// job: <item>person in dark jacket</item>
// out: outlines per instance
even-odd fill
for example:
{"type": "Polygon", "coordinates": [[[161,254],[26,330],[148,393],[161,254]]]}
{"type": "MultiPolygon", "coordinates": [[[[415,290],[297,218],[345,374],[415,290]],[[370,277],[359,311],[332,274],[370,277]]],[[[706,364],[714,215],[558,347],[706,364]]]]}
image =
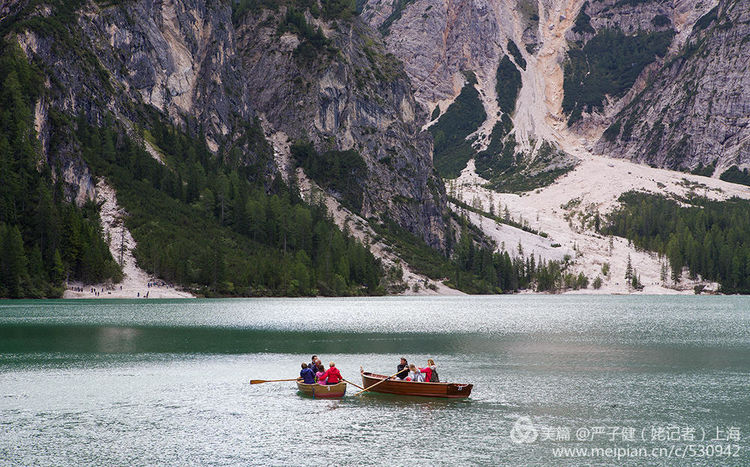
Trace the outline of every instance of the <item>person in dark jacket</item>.
{"type": "Polygon", "coordinates": [[[402,357],[400,360],[400,364],[396,367],[398,372],[396,376],[400,379],[404,379],[408,376],[409,372],[409,367],[408,363],[406,359],[402,357]]]}
{"type": "Polygon", "coordinates": [[[300,376],[305,384],[315,384],[315,375],[314,371],[310,368],[308,366],[305,362],[301,364],[302,369],[300,372],[300,376]]]}
{"type": "Polygon", "coordinates": [[[322,363],[320,359],[319,359],[317,355],[313,355],[311,359],[311,363],[308,364],[308,368],[309,366],[314,372],[321,363],[322,363]]]}

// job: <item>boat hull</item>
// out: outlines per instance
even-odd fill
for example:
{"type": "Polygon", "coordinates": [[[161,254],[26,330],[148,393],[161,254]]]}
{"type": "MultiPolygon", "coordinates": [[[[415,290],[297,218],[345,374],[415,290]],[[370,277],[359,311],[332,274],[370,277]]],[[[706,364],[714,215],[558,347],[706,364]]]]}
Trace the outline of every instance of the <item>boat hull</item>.
{"type": "Polygon", "coordinates": [[[304,384],[300,379],[297,383],[298,388],[301,393],[307,396],[315,398],[340,398],[344,396],[346,391],[347,385],[344,381],[334,385],[304,384]]]}
{"type": "Polygon", "coordinates": [[[374,386],[369,392],[410,396],[460,399],[469,397],[473,388],[472,384],[417,382],[405,381],[397,379],[390,379],[381,383],[388,376],[367,372],[362,372],[363,388],[367,388],[374,386]]]}

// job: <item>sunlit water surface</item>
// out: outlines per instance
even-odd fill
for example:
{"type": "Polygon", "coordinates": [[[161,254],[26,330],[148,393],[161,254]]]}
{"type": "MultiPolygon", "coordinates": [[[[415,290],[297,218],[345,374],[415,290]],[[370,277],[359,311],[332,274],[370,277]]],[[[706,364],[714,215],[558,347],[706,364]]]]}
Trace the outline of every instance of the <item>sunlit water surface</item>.
{"type": "Polygon", "coordinates": [[[287,465],[370,464],[663,464],[672,463],[750,465],[750,299],[742,297],[631,297],[511,296],[505,297],[139,301],[0,301],[0,464],[32,465],[261,464],[287,465]],[[301,398],[293,383],[249,384],[250,379],[294,378],[313,352],[335,362],[346,378],[360,384],[359,367],[392,374],[401,355],[424,366],[427,358],[435,358],[443,380],[474,383],[472,397],[464,402],[370,395],[355,398],[353,386],[341,402],[301,398]],[[612,448],[612,456],[573,457],[559,448],[612,448]],[[617,448],[628,449],[630,457],[615,458],[617,448]],[[648,450],[650,457],[636,457],[632,450],[648,450]]]}

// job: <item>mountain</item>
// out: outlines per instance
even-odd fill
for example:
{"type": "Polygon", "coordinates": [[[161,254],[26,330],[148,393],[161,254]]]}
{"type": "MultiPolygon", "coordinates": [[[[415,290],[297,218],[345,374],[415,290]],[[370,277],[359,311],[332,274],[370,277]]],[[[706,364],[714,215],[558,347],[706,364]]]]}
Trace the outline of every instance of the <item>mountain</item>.
{"type": "MultiPolygon", "coordinates": [[[[605,154],[620,154],[631,159],[679,170],[692,170],[705,168],[720,175],[733,166],[746,167],[750,162],[750,126],[747,119],[750,114],[748,59],[747,45],[750,35],[750,9],[745,1],[721,1],[706,12],[711,4],[682,11],[668,10],[653,17],[652,24],[662,22],[683,23],[681,33],[670,47],[670,53],[652,70],[643,77],[619,106],[623,109],[611,115],[612,122],[596,145],[596,151],[605,154]],[[683,22],[696,19],[691,28],[683,22]]],[[[601,14],[592,12],[593,18],[601,14]]]]}
{"type": "MultiPolygon", "coordinates": [[[[301,293],[351,293],[359,283],[374,292],[378,279],[363,281],[372,272],[353,273],[354,264],[327,264],[349,247],[324,239],[326,221],[301,199],[285,167],[278,165],[266,134],[284,133],[297,148],[298,163],[327,191],[361,216],[387,219],[439,250],[446,251],[448,227],[444,190],[430,163],[431,142],[418,131],[425,113],[416,104],[400,64],[385,54],[380,39],[354,16],[346,3],[328,2],[323,9],[297,11],[291,3],[282,7],[197,1],[157,2],[17,2],[2,7],[3,53],[38,85],[17,93],[26,105],[11,116],[32,124],[39,141],[38,156],[25,155],[52,174],[47,182],[60,187],[65,199],[81,206],[95,198],[96,177],[113,184],[129,215],[123,219],[139,246],[133,251],[141,267],[169,280],[222,293],[287,293],[290,281],[313,283],[300,288],[301,293]],[[267,248],[281,249],[280,257],[291,256],[287,269],[318,270],[317,278],[289,278],[279,262],[246,257],[238,266],[227,255],[267,248]],[[197,233],[208,228],[217,235],[214,246],[201,245],[197,233]],[[300,210],[313,210],[302,224],[286,218],[300,210]],[[296,244],[284,232],[304,228],[296,244]],[[321,253],[315,243],[323,242],[337,251],[321,253]],[[261,218],[272,225],[258,228],[261,218]]],[[[15,213],[2,216],[2,222],[19,226],[28,250],[35,247],[30,228],[15,213]]],[[[91,280],[78,272],[72,260],[63,264],[69,280],[91,280]]],[[[10,205],[23,197],[20,190],[6,197],[10,205]]],[[[3,90],[10,93],[13,83],[5,82],[3,90]]],[[[21,131],[28,138],[32,129],[21,131]]]]}
{"type": "MultiPolygon", "coordinates": [[[[725,181],[749,185],[746,109],[750,102],[747,91],[746,2],[725,2],[625,0],[487,1],[367,0],[361,3],[361,17],[383,33],[388,49],[405,63],[405,69],[415,86],[416,99],[431,111],[429,128],[435,139],[434,163],[446,180],[452,206],[514,257],[563,261],[568,278],[582,274],[606,292],[627,293],[643,289],[632,286],[632,268],[636,268],[646,291],[664,293],[702,289],[742,290],[749,274],[747,243],[734,236],[719,262],[726,266],[723,273],[704,265],[723,255],[714,247],[700,253],[705,258],[688,266],[683,258],[694,257],[700,249],[692,240],[713,226],[725,236],[732,229],[744,230],[744,222],[728,211],[748,212],[746,200],[725,210],[700,198],[725,202],[734,197],[749,198],[748,189],[725,181]],[[679,225],[661,226],[651,217],[624,228],[621,216],[631,216],[628,206],[643,202],[632,191],[655,193],[686,209],[669,214],[682,219],[679,225]],[[695,232],[685,233],[691,207],[718,214],[695,232]],[[667,255],[666,240],[674,237],[672,255],[667,255]],[[729,273],[728,263],[738,266],[734,273],[729,273]]],[[[562,289],[576,288],[568,279],[562,289]]]]}
{"type": "Polygon", "coordinates": [[[640,291],[638,277],[656,292],[697,287],[742,291],[750,274],[750,252],[741,239],[746,225],[729,220],[745,207],[720,208],[731,196],[750,197],[740,184],[750,185],[747,113],[747,5],[741,1],[562,0],[540,3],[529,0],[198,0],[48,1],[10,0],[0,7],[1,71],[0,174],[0,296],[52,296],[91,284],[121,283],[128,296],[155,277],[202,295],[355,295],[457,289],[474,293],[579,289],[598,279],[602,291],[640,291]],[[702,225],[713,244],[729,247],[719,266],[705,259],[722,249],[691,256],[697,234],[683,231],[698,218],[683,206],[717,213],[702,225]],[[628,209],[640,202],[659,207],[650,216],[671,212],[684,222],[654,226],[628,209]],[[666,196],[675,206],[631,194],[644,190],[666,196]],[[662,273],[666,263],[673,271],[671,281],[662,273]]]}
{"type": "Polygon", "coordinates": [[[572,132],[585,140],[584,145],[601,155],[626,158],[656,166],[680,170],[717,167],[717,175],[735,164],[741,168],[748,166],[747,83],[748,79],[746,46],[748,5],[744,2],[731,0],[707,3],[695,0],[668,2],[647,0],[557,1],[540,4],[526,0],[502,1],[413,1],[366,0],[361,16],[384,34],[389,49],[403,61],[415,86],[417,99],[430,109],[440,108],[441,113],[460,94],[465,70],[476,73],[480,98],[489,116],[473,133],[477,150],[486,149],[495,123],[502,112],[502,94],[519,88],[513,119],[515,138],[522,150],[529,150],[529,140],[548,140],[565,147],[567,133],[572,132]]]}

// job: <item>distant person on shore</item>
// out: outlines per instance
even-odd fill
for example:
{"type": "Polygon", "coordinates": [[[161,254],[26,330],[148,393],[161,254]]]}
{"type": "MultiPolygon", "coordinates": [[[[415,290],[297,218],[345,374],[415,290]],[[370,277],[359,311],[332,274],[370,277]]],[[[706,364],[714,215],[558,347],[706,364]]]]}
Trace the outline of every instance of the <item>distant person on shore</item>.
{"type": "Polygon", "coordinates": [[[405,379],[408,375],[408,370],[409,366],[407,361],[403,356],[400,360],[400,364],[396,367],[398,372],[396,376],[400,379],[405,379]]]}
{"type": "Polygon", "coordinates": [[[406,378],[410,381],[415,382],[425,382],[425,376],[414,364],[410,364],[409,369],[411,370],[408,377],[406,378]]]}
{"type": "Polygon", "coordinates": [[[312,369],[308,367],[307,363],[302,363],[301,366],[302,368],[300,372],[300,376],[305,384],[315,384],[315,375],[312,369]]]}
{"type": "Polygon", "coordinates": [[[342,377],[339,371],[336,367],[334,362],[330,362],[328,370],[323,373],[322,377],[326,379],[326,385],[332,385],[337,384],[341,381],[342,377]]]}
{"type": "Polygon", "coordinates": [[[325,369],[324,365],[320,364],[319,364],[317,368],[316,377],[318,384],[325,385],[326,385],[327,381],[326,377],[325,376],[325,369]]]}

